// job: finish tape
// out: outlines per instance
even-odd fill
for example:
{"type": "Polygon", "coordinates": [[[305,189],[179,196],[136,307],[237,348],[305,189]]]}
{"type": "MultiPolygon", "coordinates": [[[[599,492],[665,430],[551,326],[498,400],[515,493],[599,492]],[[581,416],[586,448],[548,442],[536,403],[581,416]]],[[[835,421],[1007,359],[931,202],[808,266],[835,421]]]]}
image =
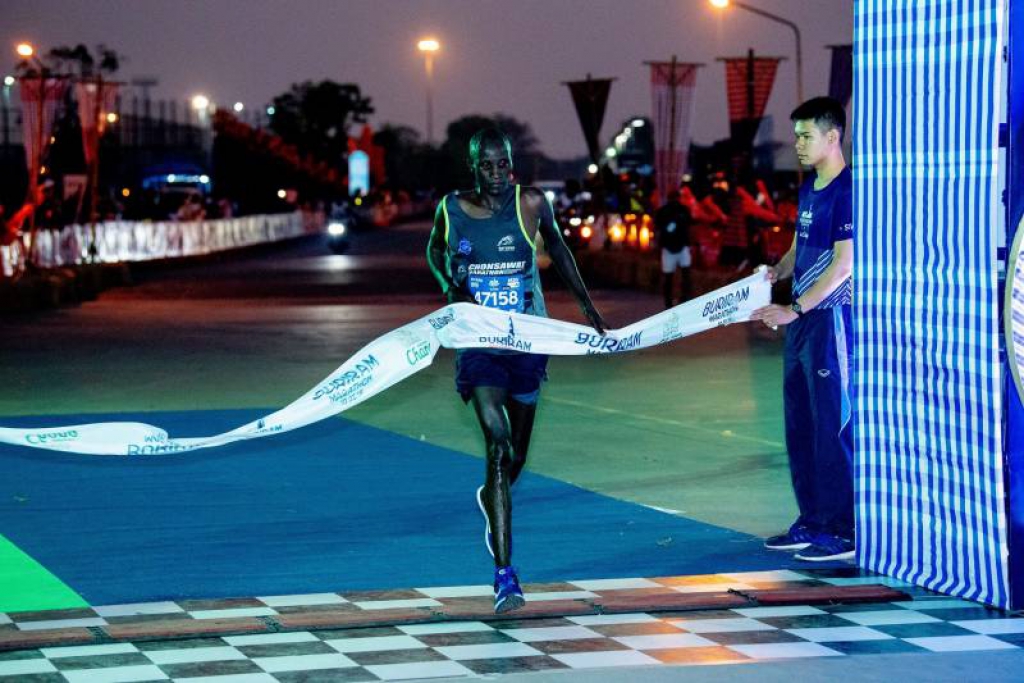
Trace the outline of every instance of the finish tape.
{"type": "Polygon", "coordinates": [[[288,432],[335,415],[365,401],[430,365],[439,349],[489,348],[561,356],[621,353],[652,347],[728,324],[749,321],[752,311],[770,303],[771,286],[762,269],[749,277],[602,336],[589,327],[548,318],[505,312],[467,303],[452,304],[394,330],[367,344],[311,390],[284,408],[230,431],[207,437],[171,438],[164,429],[140,422],[107,422],[32,429],[0,428],[0,443],[82,454],[109,455],[144,455],[180,453],[288,432]]]}

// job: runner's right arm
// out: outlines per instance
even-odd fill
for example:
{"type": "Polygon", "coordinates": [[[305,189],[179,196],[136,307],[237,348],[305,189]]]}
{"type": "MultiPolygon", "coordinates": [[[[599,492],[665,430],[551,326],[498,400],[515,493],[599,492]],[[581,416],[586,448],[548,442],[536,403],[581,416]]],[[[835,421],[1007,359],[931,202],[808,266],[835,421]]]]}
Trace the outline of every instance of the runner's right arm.
{"type": "Polygon", "coordinates": [[[440,202],[436,211],[427,249],[427,261],[433,275],[438,282],[448,303],[464,302],[477,303],[471,297],[461,291],[456,287],[448,268],[446,254],[447,247],[445,218],[440,202]]]}

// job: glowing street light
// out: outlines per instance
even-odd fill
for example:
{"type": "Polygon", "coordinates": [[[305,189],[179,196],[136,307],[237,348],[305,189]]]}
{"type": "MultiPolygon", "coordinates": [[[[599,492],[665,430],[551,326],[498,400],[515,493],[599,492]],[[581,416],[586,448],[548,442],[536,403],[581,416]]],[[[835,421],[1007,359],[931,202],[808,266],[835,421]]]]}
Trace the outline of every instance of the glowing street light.
{"type": "Polygon", "coordinates": [[[119,118],[117,113],[113,112],[106,113],[106,121],[111,124],[113,124],[117,122],[119,118]]]}
{"type": "Polygon", "coordinates": [[[207,111],[210,103],[207,96],[200,94],[196,94],[191,101],[192,107],[197,111],[207,111]]]}
{"type": "Polygon", "coordinates": [[[5,87],[12,87],[15,83],[15,79],[12,75],[8,75],[4,77],[3,83],[5,87]]]}
{"type": "Polygon", "coordinates": [[[631,122],[631,126],[634,128],[640,128],[644,127],[645,123],[646,122],[642,119],[637,118],[639,119],[635,119],[631,122]]]}
{"type": "Polygon", "coordinates": [[[242,112],[244,108],[244,104],[241,102],[235,102],[233,106],[233,110],[237,113],[238,113],[242,112]]]}
{"type": "Polygon", "coordinates": [[[16,53],[21,57],[27,59],[32,57],[35,52],[33,47],[31,44],[23,42],[24,43],[19,43],[16,47],[16,53]]]}
{"type": "Polygon", "coordinates": [[[426,38],[419,41],[417,45],[420,52],[423,53],[425,62],[426,84],[427,126],[427,139],[428,143],[433,143],[433,56],[440,49],[440,45],[439,41],[433,38],[426,38]]]}
{"type": "Polygon", "coordinates": [[[593,163],[590,163],[587,169],[589,174],[593,175],[597,173],[599,169],[597,165],[593,163]]]}
{"type": "Polygon", "coordinates": [[[802,78],[802,61],[801,34],[799,28],[794,22],[779,16],[735,0],[709,0],[710,4],[715,8],[723,10],[733,6],[787,26],[794,32],[796,44],[796,55],[797,99],[799,103],[804,102],[802,78]]]}

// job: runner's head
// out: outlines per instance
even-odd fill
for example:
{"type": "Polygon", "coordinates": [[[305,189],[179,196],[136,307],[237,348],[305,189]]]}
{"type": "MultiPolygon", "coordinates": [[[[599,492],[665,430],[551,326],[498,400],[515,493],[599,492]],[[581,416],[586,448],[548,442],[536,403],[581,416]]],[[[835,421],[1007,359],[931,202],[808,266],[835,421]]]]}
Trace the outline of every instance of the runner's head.
{"type": "Polygon", "coordinates": [[[844,108],[838,100],[828,97],[817,97],[803,103],[791,113],[796,139],[795,146],[798,158],[801,164],[814,167],[836,152],[840,153],[846,126],[846,116],[844,108]]]}
{"type": "Polygon", "coordinates": [[[469,143],[469,163],[478,191],[483,194],[500,195],[506,191],[511,183],[513,166],[510,140],[503,132],[496,128],[485,128],[474,134],[469,143]]]}

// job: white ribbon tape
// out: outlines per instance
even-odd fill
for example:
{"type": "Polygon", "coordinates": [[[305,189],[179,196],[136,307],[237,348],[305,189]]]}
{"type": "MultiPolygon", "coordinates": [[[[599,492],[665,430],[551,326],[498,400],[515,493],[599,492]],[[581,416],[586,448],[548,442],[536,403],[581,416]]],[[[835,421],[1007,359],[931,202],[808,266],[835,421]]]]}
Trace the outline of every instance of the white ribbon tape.
{"type": "Polygon", "coordinates": [[[651,347],[731,323],[748,321],[752,311],[769,303],[771,287],[762,270],[747,278],[620,329],[608,331],[603,337],[587,326],[528,315],[504,312],[466,303],[452,304],[388,333],[366,345],[310,391],[282,409],[230,431],[207,437],[171,438],[164,429],[138,422],[110,422],[35,429],[0,428],[0,443],[84,454],[119,455],[142,455],[184,452],[287,432],[324,419],[355,406],[430,365],[440,347],[502,349],[562,356],[617,353],[651,347]]]}

